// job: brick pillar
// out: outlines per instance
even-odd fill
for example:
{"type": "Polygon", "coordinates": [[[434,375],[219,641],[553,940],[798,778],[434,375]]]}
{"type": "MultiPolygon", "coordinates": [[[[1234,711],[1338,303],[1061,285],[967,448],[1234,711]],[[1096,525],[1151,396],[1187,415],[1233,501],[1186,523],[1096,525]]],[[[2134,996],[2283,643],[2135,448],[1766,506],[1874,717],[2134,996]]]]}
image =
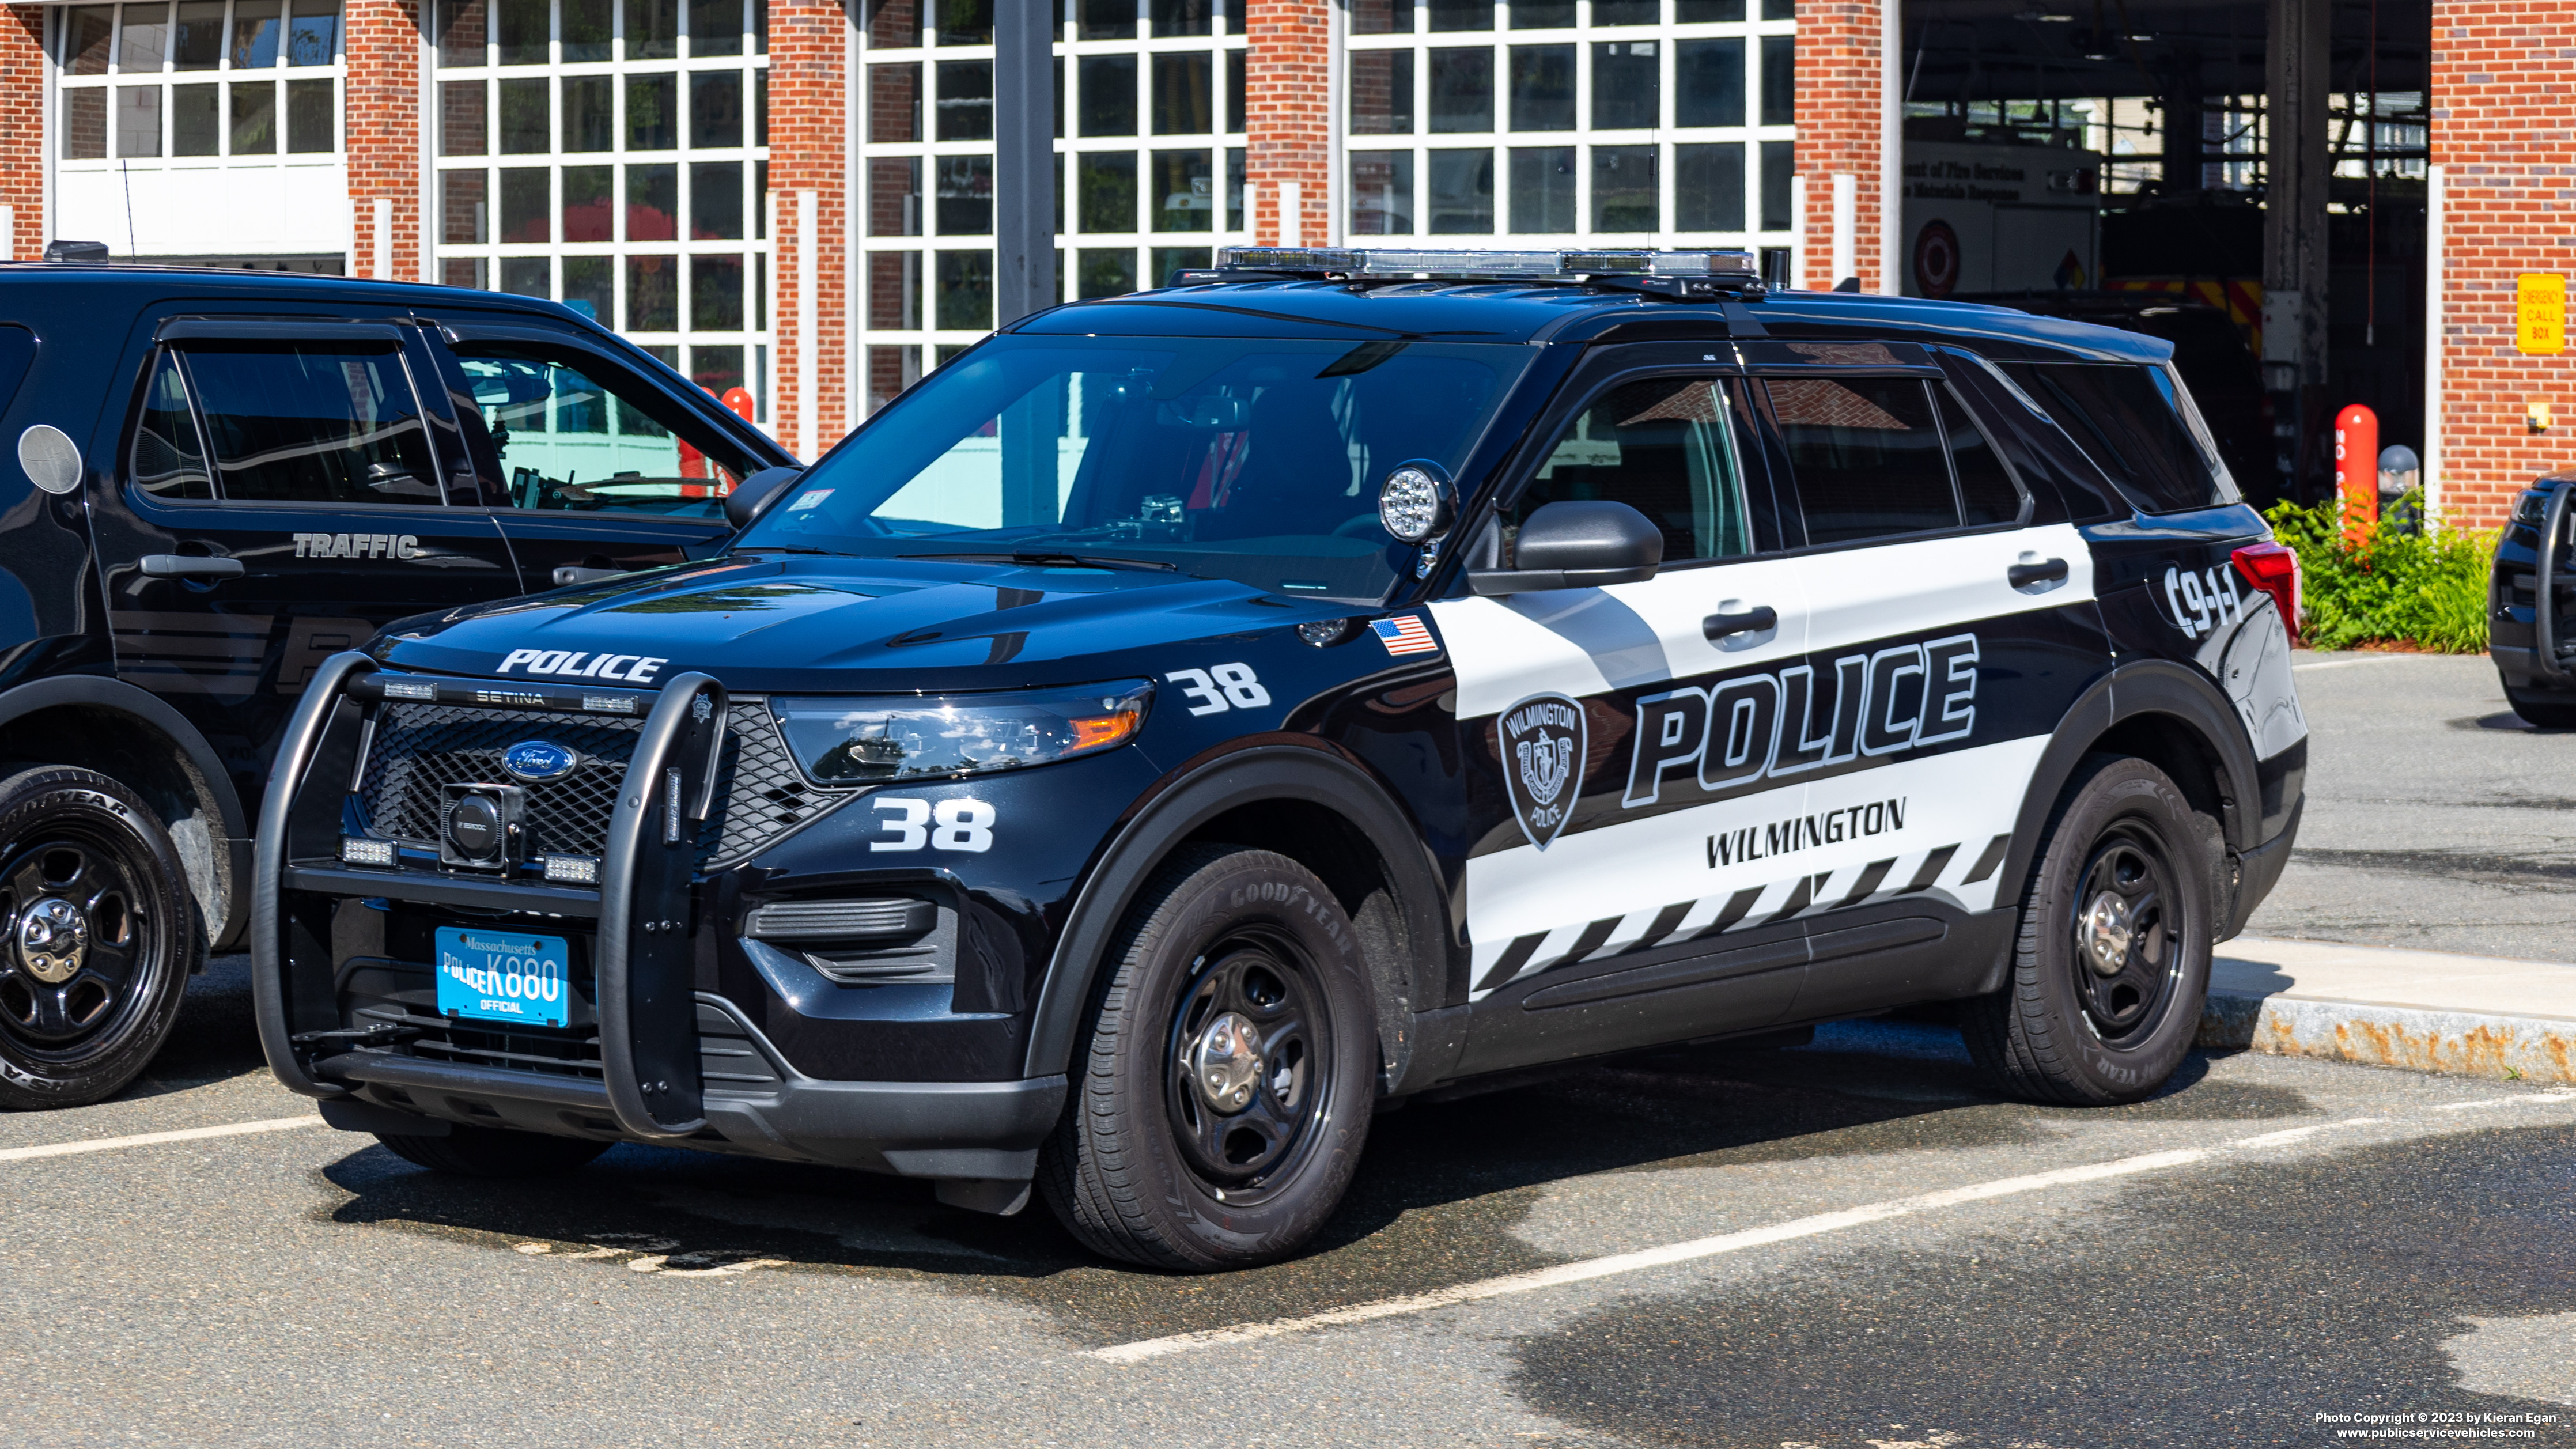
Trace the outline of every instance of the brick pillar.
{"type": "Polygon", "coordinates": [[[771,320],[777,397],[769,405],[774,434],[787,448],[810,461],[855,424],[848,405],[852,336],[844,252],[849,236],[847,143],[851,22],[840,6],[813,0],[772,0],[770,7],[769,171],[775,307],[771,320]]]}
{"type": "Polygon", "coordinates": [[[1326,0],[1249,0],[1245,10],[1247,37],[1247,183],[1257,188],[1250,224],[1255,245],[1280,245],[1286,240],[1280,204],[1283,183],[1299,186],[1298,241],[1307,246],[1326,245],[1332,238],[1332,107],[1330,27],[1326,0]]]}
{"type": "Polygon", "coordinates": [[[343,127],[352,215],[354,275],[408,281],[423,280],[420,202],[422,191],[421,87],[422,7],[420,0],[348,0],[345,35],[346,69],[343,127]],[[385,235],[379,236],[379,210],[384,211],[385,235]]]}
{"type": "Polygon", "coordinates": [[[2516,296],[2519,273],[2576,274],[2576,240],[2567,215],[2576,194],[2576,96],[2566,84],[2567,53],[2576,40],[2576,12],[2563,5],[2530,6],[2499,0],[2433,0],[2430,117],[2432,163],[2440,170],[2440,275],[2429,279],[2439,316],[2438,395],[2430,410],[2439,512],[2451,524],[2482,528],[2500,525],[2513,495],[2539,474],[2576,464],[2576,350],[2552,356],[2524,355],[2516,345],[2516,296]],[[2526,424],[2526,406],[2535,399],[2551,405],[2552,427],[2535,435],[2526,424]]]}
{"type": "Polygon", "coordinates": [[[0,204],[12,208],[9,251],[0,260],[32,260],[40,258],[51,225],[44,212],[44,70],[42,46],[46,11],[34,5],[9,6],[6,23],[0,25],[0,204]]]}
{"type": "Polygon", "coordinates": [[[1896,281],[1882,264],[1886,251],[1886,187],[1892,168],[1883,110],[1888,57],[1885,40],[1891,0],[1801,0],[1796,12],[1795,93],[1795,174],[1803,178],[1803,198],[1797,219],[1806,276],[1793,279],[1793,285],[1822,289],[1856,275],[1864,292],[1895,292],[1896,281]]]}

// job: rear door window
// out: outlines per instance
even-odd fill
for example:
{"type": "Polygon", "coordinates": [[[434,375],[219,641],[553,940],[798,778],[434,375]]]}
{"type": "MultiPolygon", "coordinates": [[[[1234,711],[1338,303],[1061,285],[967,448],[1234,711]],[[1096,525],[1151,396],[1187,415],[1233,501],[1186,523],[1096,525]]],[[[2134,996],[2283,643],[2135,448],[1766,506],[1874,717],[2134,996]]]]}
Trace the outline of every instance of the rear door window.
{"type": "Polygon", "coordinates": [[[1898,535],[1958,529],[1964,521],[1931,396],[1922,378],[1837,376],[1769,379],[1762,385],[1802,503],[1809,545],[1822,546],[1898,535]]]}
{"type": "Polygon", "coordinates": [[[135,486],[163,500],[207,500],[212,498],[212,484],[178,355],[166,348],[157,354],[132,449],[132,479],[135,486]]]}
{"type": "Polygon", "coordinates": [[[202,410],[221,494],[228,500],[296,503],[310,505],[389,504],[437,505],[443,502],[428,434],[399,353],[320,341],[187,350],[185,368],[202,410]]]}
{"type": "Polygon", "coordinates": [[[2186,412],[2189,405],[2165,369],[2138,364],[2004,362],[1997,365],[2060,425],[2136,509],[2150,514],[2221,506],[2239,497],[2221,462],[2186,412]]]}

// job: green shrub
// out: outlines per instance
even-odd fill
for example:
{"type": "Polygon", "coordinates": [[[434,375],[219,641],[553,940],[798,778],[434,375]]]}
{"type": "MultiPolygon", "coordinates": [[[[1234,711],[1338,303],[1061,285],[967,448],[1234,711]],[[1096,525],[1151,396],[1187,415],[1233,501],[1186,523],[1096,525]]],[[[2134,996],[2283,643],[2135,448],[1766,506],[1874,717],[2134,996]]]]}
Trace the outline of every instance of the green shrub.
{"type": "Polygon", "coordinates": [[[2391,515],[2421,516],[2421,495],[2409,493],[2356,545],[2347,542],[2333,502],[2309,509],[2284,501],[2266,515],[2279,541],[2295,550],[2301,567],[2305,642],[2318,649],[2341,649],[2364,643],[2407,641],[2432,652],[2479,653],[2487,648],[2487,590],[2497,536],[2495,532],[2430,527],[2423,533],[2400,532],[2390,524],[2391,515]]]}

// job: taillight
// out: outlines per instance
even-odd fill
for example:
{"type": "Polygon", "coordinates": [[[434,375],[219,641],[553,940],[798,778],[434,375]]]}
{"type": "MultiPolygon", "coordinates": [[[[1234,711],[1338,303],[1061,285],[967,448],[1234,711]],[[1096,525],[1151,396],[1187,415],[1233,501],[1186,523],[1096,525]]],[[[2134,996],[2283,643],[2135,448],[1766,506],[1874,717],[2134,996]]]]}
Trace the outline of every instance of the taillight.
{"type": "Polygon", "coordinates": [[[2252,586],[2272,597],[2293,639],[2299,634],[2300,578],[2296,553],[2285,545],[2268,541],[2238,547],[2231,555],[2233,564],[2252,586]]]}

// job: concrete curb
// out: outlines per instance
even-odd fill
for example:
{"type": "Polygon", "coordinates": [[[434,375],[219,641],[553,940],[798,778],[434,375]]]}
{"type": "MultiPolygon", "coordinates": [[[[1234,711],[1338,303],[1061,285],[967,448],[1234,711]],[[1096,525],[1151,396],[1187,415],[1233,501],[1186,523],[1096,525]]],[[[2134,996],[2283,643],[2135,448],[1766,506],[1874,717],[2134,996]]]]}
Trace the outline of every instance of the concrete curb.
{"type": "Polygon", "coordinates": [[[2547,1084],[2576,1083],[2576,1020],[2495,1015],[2424,1008],[2213,991],[2206,1004],[2197,1042],[2204,1049],[2237,1049],[2495,1079],[2547,1084]]]}

